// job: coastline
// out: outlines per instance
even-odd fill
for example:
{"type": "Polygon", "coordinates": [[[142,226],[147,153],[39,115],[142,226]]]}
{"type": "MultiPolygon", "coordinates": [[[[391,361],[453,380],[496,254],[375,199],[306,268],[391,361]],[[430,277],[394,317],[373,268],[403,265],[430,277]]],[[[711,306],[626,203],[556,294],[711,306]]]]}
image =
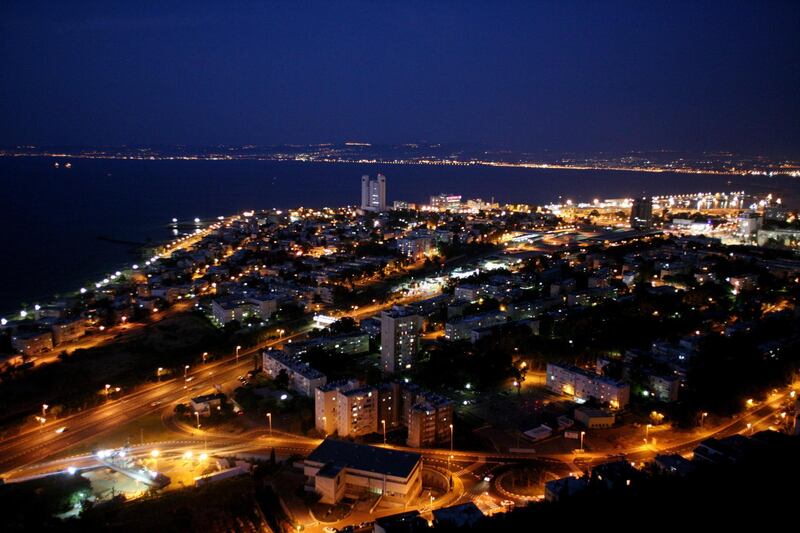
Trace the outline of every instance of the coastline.
{"type": "MultiPolygon", "coordinates": [[[[53,156],[0,157],[0,181],[23,197],[17,203],[40,206],[36,213],[12,204],[4,213],[5,236],[0,234],[0,245],[15,252],[0,268],[5,285],[0,303],[0,318],[18,310],[21,303],[33,304],[60,295],[72,294],[83,284],[139,260],[140,252],[97,237],[106,236],[113,241],[140,243],[151,237],[154,244],[165,242],[173,216],[187,221],[197,217],[210,220],[221,213],[239,213],[252,208],[264,209],[291,206],[347,205],[357,199],[358,175],[383,171],[385,164],[274,160],[268,161],[216,160],[175,161],[87,158],[68,169],[53,169],[53,156]],[[76,192],[75,179],[87,184],[84,191],[76,192]],[[43,190],[31,192],[29,183],[35,183],[43,190]],[[36,214],[40,211],[48,214],[44,220],[36,214]],[[59,231],[61,238],[53,239],[53,231],[59,231]]],[[[627,197],[644,192],[654,195],[669,191],[676,194],[685,191],[743,189],[749,191],[779,190],[800,199],[800,182],[792,178],[619,171],[607,169],[570,169],[410,164],[394,163],[388,171],[390,200],[421,201],[428,195],[449,191],[461,194],[466,198],[495,198],[501,203],[525,203],[543,206],[559,197],[590,200],[600,191],[608,190],[608,197],[627,197]]]]}

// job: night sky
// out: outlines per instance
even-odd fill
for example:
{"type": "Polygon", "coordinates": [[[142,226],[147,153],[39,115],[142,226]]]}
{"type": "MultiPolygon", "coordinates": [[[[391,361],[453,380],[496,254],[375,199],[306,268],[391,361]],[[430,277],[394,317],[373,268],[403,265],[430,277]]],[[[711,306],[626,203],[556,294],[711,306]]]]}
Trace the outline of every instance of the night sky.
{"type": "Polygon", "coordinates": [[[733,150],[751,153],[800,156],[800,2],[600,2],[234,2],[112,2],[2,0],[0,8],[0,144],[79,145],[151,144],[268,144],[358,141],[397,143],[414,141],[475,142],[521,150],[591,151],[640,149],[733,150]]]}

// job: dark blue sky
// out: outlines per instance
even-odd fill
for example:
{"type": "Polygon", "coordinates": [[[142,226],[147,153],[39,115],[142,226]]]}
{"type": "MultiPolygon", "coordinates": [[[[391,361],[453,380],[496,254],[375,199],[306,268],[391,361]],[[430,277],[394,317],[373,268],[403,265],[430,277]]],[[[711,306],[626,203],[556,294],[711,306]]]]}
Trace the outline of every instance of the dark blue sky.
{"type": "Polygon", "coordinates": [[[477,142],[528,150],[682,149],[697,150],[729,149],[754,153],[800,155],[800,2],[711,2],[465,2],[169,2],[59,1],[3,0],[0,9],[0,144],[258,143],[265,144],[364,141],[386,143],[414,141],[477,142]]]}

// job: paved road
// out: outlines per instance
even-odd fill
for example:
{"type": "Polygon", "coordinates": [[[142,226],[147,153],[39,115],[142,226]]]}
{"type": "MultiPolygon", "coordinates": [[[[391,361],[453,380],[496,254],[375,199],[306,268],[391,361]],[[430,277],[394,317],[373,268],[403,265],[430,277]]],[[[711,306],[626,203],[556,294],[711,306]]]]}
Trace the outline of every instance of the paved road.
{"type": "MultiPolygon", "coordinates": [[[[232,356],[222,360],[195,367],[188,375],[192,380],[186,384],[182,377],[162,382],[148,384],[119,399],[112,398],[103,405],[56,420],[51,421],[38,428],[28,429],[0,442],[0,472],[6,473],[16,468],[42,460],[111,429],[161,409],[161,405],[187,400],[192,396],[207,390],[218,384],[233,380],[238,376],[252,369],[252,355],[266,347],[276,345],[291,337],[284,337],[241,352],[238,358],[232,356]],[[67,427],[67,431],[59,434],[54,431],[61,427],[67,427]]],[[[298,337],[305,333],[301,332],[291,336],[298,337]]]]}

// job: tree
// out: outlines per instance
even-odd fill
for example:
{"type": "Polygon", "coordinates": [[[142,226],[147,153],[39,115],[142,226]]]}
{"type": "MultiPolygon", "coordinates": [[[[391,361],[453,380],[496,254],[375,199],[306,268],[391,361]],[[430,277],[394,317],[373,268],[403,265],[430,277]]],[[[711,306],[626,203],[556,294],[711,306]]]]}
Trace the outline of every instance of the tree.
{"type": "Polygon", "coordinates": [[[286,369],[282,369],[276,377],[275,380],[275,386],[278,388],[284,389],[288,388],[289,384],[289,377],[286,369]]]}

